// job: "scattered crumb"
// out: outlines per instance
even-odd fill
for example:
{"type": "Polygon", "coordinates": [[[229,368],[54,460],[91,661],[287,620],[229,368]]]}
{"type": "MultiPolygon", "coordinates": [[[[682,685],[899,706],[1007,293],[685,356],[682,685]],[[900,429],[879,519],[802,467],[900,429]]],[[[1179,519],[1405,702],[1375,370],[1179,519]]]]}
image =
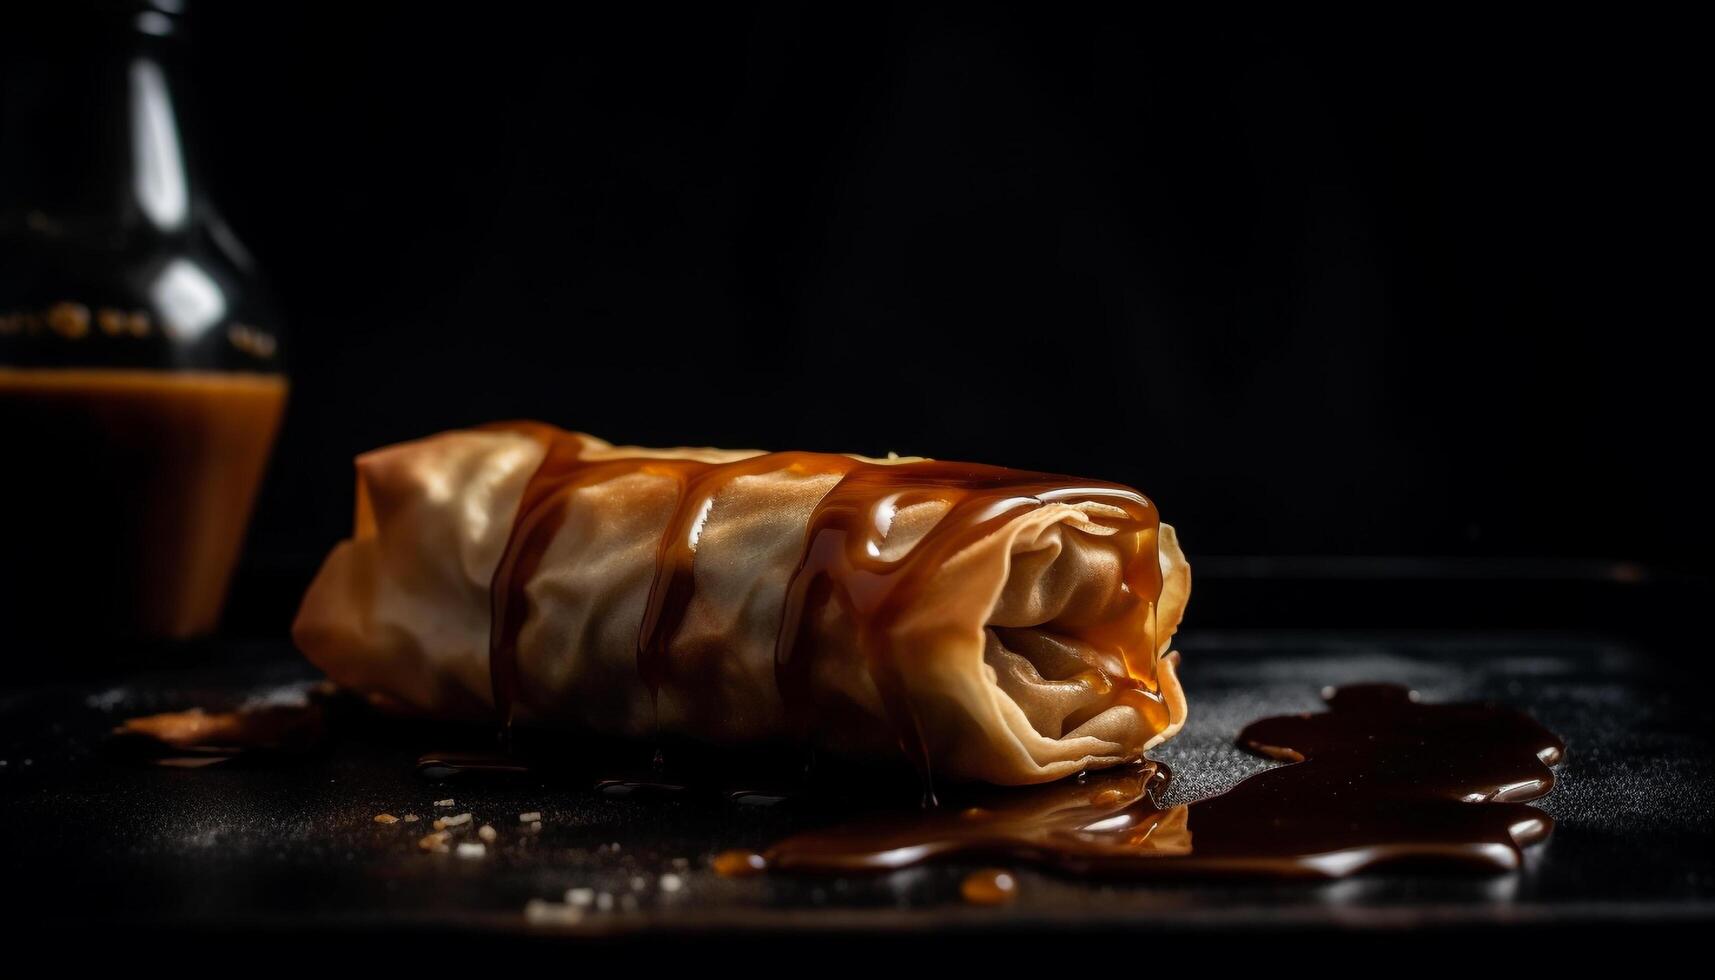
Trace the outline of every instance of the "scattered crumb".
{"type": "Polygon", "coordinates": [[[661,891],[665,893],[677,893],[683,888],[683,878],[677,874],[665,873],[659,877],[658,884],[661,891]]]}
{"type": "Polygon", "coordinates": [[[320,708],[316,706],[257,703],[232,711],[210,713],[200,708],[127,719],[114,732],[131,737],[145,737],[178,749],[214,748],[232,750],[277,748],[312,741],[320,731],[323,719],[320,708]]]}
{"type": "Polygon", "coordinates": [[[423,837],[419,840],[418,845],[422,850],[433,853],[447,853],[449,849],[447,845],[449,834],[445,831],[437,831],[423,837]]]}
{"type": "Polygon", "coordinates": [[[472,820],[472,814],[468,812],[461,814],[437,819],[434,824],[437,829],[443,829],[457,827],[469,824],[472,820]]]}
{"type": "Polygon", "coordinates": [[[537,899],[533,899],[525,906],[525,918],[530,924],[549,925],[574,925],[581,921],[583,914],[583,909],[574,906],[537,899]]]}
{"type": "Polygon", "coordinates": [[[404,822],[409,823],[418,822],[419,818],[416,814],[405,814],[402,819],[404,822]]]}
{"type": "Polygon", "coordinates": [[[968,904],[989,906],[1004,905],[1016,900],[1018,891],[1017,881],[1011,872],[1001,869],[987,869],[971,873],[961,882],[960,891],[963,898],[968,904]]]}
{"type": "Polygon", "coordinates": [[[439,800],[435,801],[433,805],[436,807],[451,807],[455,805],[455,799],[450,799],[439,800]]]}
{"type": "Polygon", "coordinates": [[[633,891],[642,891],[648,886],[648,880],[643,876],[633,876],[630,880],[630,886],[633,891]]]}
{"type": "Polygon", "coordinates": [[[763,855],[741,850],[730,850],[716,855],[711,861],[712,869],[724,877],[745,877],[759,874],[767,869],[767,861],[763,855]]]}
{"type": "Polygon", "coordinates": [[[602,912],[611,911],[614,905],[614,896],[606,892],[601,892],[595,896],[595,907],[602,912]]]}
{"type": "Polygon", "coordinates": [[[529,823],[529,832],[533,834],[541,833],[542,828],[542,823],[539,821],[529,823]]]}
{"type": "Polygon", "coordinates": [[[480,827],[477,832],[477,836],[485,843],[492,843],[497,839],[498,835],[497,831],[490,825],[485,824],[480,827]]]}
{"type": "Polygon", "coordinates": [[[688,858],[684,857],[677,857],[671,860],[672,867],[677,870],[685,870],[689,868],[690,862],[688,858]]]}
{"type": "Polygon", "coordinates": [[[536,811],[519,813],[519,822],[526,823],[539,822],[542,818],[541,813],[536,811]]]}
{"type": "Polygon", "coordinates": [[[212,756],[173,757],[156,758],[153,763],[158,766],[171,768],[190,769],[196,769],[218,764],[235,757],[231,755],[214,755],[212,756]]]}
{"type": "Polygon", "coordinates": [[[398,818],[389,813],[382,813],[377,815],[373,818],[374,822],[387,825],[393,824],[398,822],[398,818]]]}
{"type": "Polygon", "coordinates": [[[566,890],[565,899],[568,904],[578,907],[588,907],[593,903],[595,896],[594,889],[586,887],[576,887],[566,890]]]}
{"type": "Polygon", "coordinates": [[[466,859],[475,859],[484,857],[486,853],[486,845],[480,842],[467,842],[458,843],[456,852],[458,857],[466,859]]]}

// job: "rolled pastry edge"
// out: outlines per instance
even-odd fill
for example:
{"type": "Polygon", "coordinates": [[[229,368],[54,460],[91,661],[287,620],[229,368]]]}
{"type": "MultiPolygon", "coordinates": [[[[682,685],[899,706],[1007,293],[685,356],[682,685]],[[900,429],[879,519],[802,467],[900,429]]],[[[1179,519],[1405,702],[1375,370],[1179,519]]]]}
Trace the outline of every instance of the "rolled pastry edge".
{"type": "MultiPolygon", "coordinates": [[[[1091,521],[1084,505],[1052,504],[1021,515],[993,534],[953,557],[920,599],[917,614],[904,617],[894,638],[897,659],[909,674],[907,686],[928,704],[915,708],[918,719],[927,719],[931,773],[1008,785],[1034,784],[1135,760],[1182,729],[1188,708],[1169,650],[1190,593],[1190,571],[1171,525],[1161,524],[1152,542],[1161,571],[1161,589],[1154,608],[1155,647],[1147,650],[1147,684],[1157,696],[1166,721],[1159,728],[1139,710],[1101,691],[1102,681],[1040,680],[1040,685],[1072,700],[1077,710],[1094,714],[1063,733],[1039,731],[1026,703],[1035,692],[1027,687],[1019,698],[997,679],[997,671],[984,660],[984,634],[991,632],[1002,596],[1013,591],[1019,556],[1035,553],[1049,536],[1062,562],[1079,547],[1099,547],[1113,532],[1091,521]]],[[[1115,599],[1107,595],[1096,604],[1106,612],[1115,599]]],[[[1077,645],[1075,637],[1050,641],[1057,646],[1077,645]]],[[[1045,666],[1023,651],[1032,668],[1045,666]]]]}
{"type": "MultiPolygon", "coordinates": [[[[336,682],[360,691],[385,708],[442,717],[479,718],[492,707],[488,665],[488,581],[499,561],[511,515],[540,453],[528,439],[504,432],[454,432],[368,453],[359,460],[359,510],[353,537],[334,548],[309,588],[293,630],[299,647],[336,682]]],[[[1163,656],[1189,593],[1189,571],[1170,526],[1163,524],[1156,540],[1163,576],[1155,629],[1162,645],[1152,652],[1155,686],[1168,713],[1167,727],[1153,732],[1140,716],[1129,726],[1120,717],[1053,738],[1035,730],[980,656],[988,613],[975,617],[976,643],[966,634],[954,656],[925,623],[906,624],[900,662],[912,666],[909,687],[928,713],[950,697],[964,702],[931,724],[948,729],[946,743],[933,746],[936,774],[1008,784],[1039,782],[1132,759],[1176,733],[1185,721],[1185,701],[1171,660],[1163,656]]],[[[954,557],[936,580],[952,582],[987,560],[995,596],[1005,589],[1018,534],[1079,518],[1046,508],[1022,515],[999,532],[1007,541],[984,541],[954,557]],[[1004,556],[978,553],[1005,544],[1004,556]]],[[[630,657],[634,651],[569,648],[536,652],[550,658],[630,657]]],[[[637,693],[570,690],[548,692],[556,699],[637,693]]],[[[722,742],[723,732],[692,730],[677,733],[722,742]]],[[[772,658],[773,650],[735,650],[733,655],[772,658]]],[[[539,619],[562,615],[550,605],[531,611],[539,619]]],[[[780,701],[778,689],[753,692],[757,698],[780,701]]],[[[783,729],[770,733],[789,740],[793,732],[783,729]]],[[[784,582],[757,585],[785,590],[784,582]]],[[[783,718],[785,705],[771,706],[783,718]]]]}

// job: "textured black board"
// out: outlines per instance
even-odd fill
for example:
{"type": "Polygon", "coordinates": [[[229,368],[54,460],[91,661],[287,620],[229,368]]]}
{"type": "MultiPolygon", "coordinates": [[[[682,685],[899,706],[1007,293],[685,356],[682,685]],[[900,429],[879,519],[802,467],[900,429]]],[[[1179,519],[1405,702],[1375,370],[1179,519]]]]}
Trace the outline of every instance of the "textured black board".
{"type": "Polygon", "coordinates": [[[122,717],[195,705],[218,706],[295,689],[316,676],[282,642],[233,643],[202,664],[144,670],[106,669],[107,677],[30,684],[0,693],[0,821],[10,841],[0,854],[9,925],[20,930],[103,927],[155,935],[289,932],[375,939],[398,934],[464,938],[641,939],[662,935],[713,942],[744,935],[1027,936],[1047,930],[1090,932],[1386,932],[1397,930],[1681,925],[1715,917],[1711,827],[1715,801],[1707,709],[1693,688],[1633,647],[1583,636],[1492,632],[1461,635],[1200,630],[1182,637],[1192,720],[1179,738],[1155,753],[1175,771],[1175,802],[1217,792],[1269,764],[1231,745],[1244,723],[1275,713],[1317,710],[1322,686],[1365,681],[1405,682],[1428,700],[1496,699],[1528,710],[1568,741],[1555,792],[1540,803],[1559,823],[1519,873],[1482,877],[1381,873],[1330,883],[1216,881],[1127,884],[1023,871],[1019,901],[1003,908],[966,907],[956,895],[966,865],[920,868],[876,877],[723,879],[708,870],[709,855],[730,847],[760,847],[813,818],[797,806],[745,807],[713,794],[658,800],[614,799],[596,793],[587,779],[558,775],[430,782],[413,771],[417,752],[447,746],[421,727],[366,721],[306,758],[244,758],[196,771],[156,768],[115,756],[105,734],[122,717]],[[423,853],[414,844],[435,814],[468,812],[498,828],[499,845],[481,861],[423,853]],[[527,923],[525,905],[581,885],[614,895],[615,909],[555,928],[527,923]],[[380,812],[422,814],[425,822],[382,826],[371,819],[380,812]],[[535,809],[545,816],[540,835],[526,833],[517,814],[535,809]],[[683,889],[665,893],[660,875],[679,873],[683,889]],[[431,806],[445,796],[458,800],[450,811],[431,806]]]}

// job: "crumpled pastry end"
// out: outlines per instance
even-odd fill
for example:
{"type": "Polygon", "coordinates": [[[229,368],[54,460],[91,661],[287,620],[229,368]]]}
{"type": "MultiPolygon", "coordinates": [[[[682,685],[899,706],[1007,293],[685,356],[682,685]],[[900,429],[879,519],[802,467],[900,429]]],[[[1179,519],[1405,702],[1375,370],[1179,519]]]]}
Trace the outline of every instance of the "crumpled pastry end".
{"type": "MultiPolygon", "coordinates": [[[[1014,785],[1041,782],[1133,760],[1180,731],[1187,713],[1170,646],[1190,593],[1190,569],[1168,524],[1140,546],[1090,519],[1100,505],[1056,504],[1031,511],[951,558],[894,629],[905,689],[926,733],[934,776],[1014,785]],[[1123,563],[1141,546],[1155,549],[1163,571],[1150,676],[1137,678],[1158,694],[1164,719],[1110,700],[1079,631],[1112,611],[1123,563]]],[[[636,637],[659,539],[678,499],[671,481],[640,469],[571,494],[564,528],[548,546],[542,573],[526,587],[531,605],[518,650],[526,723],[578,726],[613,735],[677,734],[728,745],[802,738],[776,682],[774,638],[810,513],[832,484],[827,479],[768,473],[735,481],[713,502],[696,559],[695,596],[672,647],[673,674],[653,700],[637,676],[636,637]]],[[[544,453],[537,441],[514,432],[490,430],[451,432],[366,453],[358,460],[358,503],[353,537],[335,547],[308,590],[292,631],[298,647],[332,679],[391,711],[473,721],[494,717],[489,660],[490,586],[525,486],[544,453]]],[[[815,627],[814,741],[854,758],[898,758],[897,742],[848,621],[833,607],[820,611],[815,627]]],[[[900,512],[884,548],[904,552],[934,528],[938,514],[900,512]]],[[[757,454],[709,450],[653,450],[649,458],[745,459],[757,454]]],[[[608,460],[646,452],[590,440],[591,451],[608,460]]]]}

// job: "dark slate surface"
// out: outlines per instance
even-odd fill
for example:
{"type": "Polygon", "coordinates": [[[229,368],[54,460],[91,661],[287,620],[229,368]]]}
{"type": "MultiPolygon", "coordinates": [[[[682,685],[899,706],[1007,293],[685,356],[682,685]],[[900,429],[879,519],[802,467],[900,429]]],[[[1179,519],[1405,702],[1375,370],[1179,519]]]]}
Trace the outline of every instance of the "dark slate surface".
{"type": "Polygon", "coordinates": [[[1495,699],[1524,708],[1567,739],[1556,791],[1540,803],[1559,824],[1520,873],[1489,877],[1380,874],[1332,883],[1207,882],[1093,883],[1025,870],[1018,902],[1003,908],[971,908],[958,901],[959,865],[852,879],[720,879],[707,868],[709,856],[728,847],[760,847],[817,816],[796,802],[767,807],[738,805],[713,792],[660,800],[615,799],[594,792],[588,779],[563,773],[434,783],[415,774],[413,760],[443,737],[418,727],[359,720],[324,749],[300,758],[242,758],[200,771],[156,768],[114,755],[104,733],[119,719],[151,711],[294,696],[315,677],[282,643],[233,644],[209,663],[15,687],[0,694],[0,819],[11,840],[0,858],[13,923],[195,929],[315,929],[371,935],[428,929],[450,935],[705,936],[751,931],[924,933],[951,929],[1236,930],[1686,922],[1715,917],[1715,785],[1707,717],[1693,687],[1628,646],[1576,636],[1517,634],[1426,635],[1198,631],[1182,639],[1193,718],[1182,736],[1157,754],[1175,770],[1174,801],[1215,793],[1268,764],[1232,747],[1233,734],[1256,717],[1317,708],[1321,686],[1366,681],[1405,682],[1428,700],[1495,699]],[[434,815],[470,811],[499,830],[499,843],[480,861],[422,853],[415,844],[434,815]],[[530,924],[523,910],[532,899],[557,899],[574,886],[612,894],[613,908],[561,925],[530,924]],[[371,818],[382,811],[423,815],[417,824],[377,825],[371,818]],[[545,816],[541,834],[527,834],[516,815],[535,809],[545,816]],[[664,872],[682,876],[680,891],[662,889],[664,872]],[[445,796],[458,800],[450,811],[431,805],[445,796]]]}

